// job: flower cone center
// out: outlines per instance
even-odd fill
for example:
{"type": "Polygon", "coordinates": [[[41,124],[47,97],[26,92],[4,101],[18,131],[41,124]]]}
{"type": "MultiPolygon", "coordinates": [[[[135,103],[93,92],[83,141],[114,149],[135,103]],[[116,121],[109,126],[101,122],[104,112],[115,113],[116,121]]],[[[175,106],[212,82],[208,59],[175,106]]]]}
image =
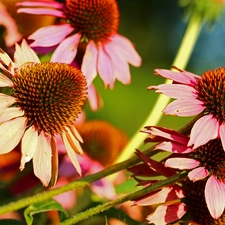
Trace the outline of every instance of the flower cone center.
{"type": "Polygon", "coordinates": [[[214,139],[196,149],[195,150],[192,156],[192,157],[200,162],[200,166],[204,166],[209,172],[216,176],[216,178],[220,181],[225,182],[225,153],[220,139],[214,139]]]}
{"type": "Polygon", "coordinates": [[[82,36],[82,40],[87,42],[91,40],[95,41],[95,43],[100,42],[106,42],[111,35],[117,32],[119,24],[119,15],[118,8],[117,4],[115,0],[66,0],[65,12],[69,21],[74,28],[75,32],[79,32],[82,36]]]}
{"type": "Polygon", "coordinates": [[[206,109],[206,113],[211,114],[222,124],[225,120],[225,68],[221,67],[221,68],[210,70],[204,73],[199,81],[197,86],[196,87],[196,88],[198,92],[198,99],[202,101],[203,102],[206,109]]]}
{"type": "Polygon", "coordinates": [[[14,79],[14,97],[16,98],[17,106],[21,108],[28,120],[28,126],[33,125],[39,132],[43,131],[52,135],[56,134],[61,134],[65,126],[71,126],[81,110],[81,106],[83,105],[86,98],[86,81],[81,71],[66,64],[62,63],[24,63],[19,69],[14,79]]]}

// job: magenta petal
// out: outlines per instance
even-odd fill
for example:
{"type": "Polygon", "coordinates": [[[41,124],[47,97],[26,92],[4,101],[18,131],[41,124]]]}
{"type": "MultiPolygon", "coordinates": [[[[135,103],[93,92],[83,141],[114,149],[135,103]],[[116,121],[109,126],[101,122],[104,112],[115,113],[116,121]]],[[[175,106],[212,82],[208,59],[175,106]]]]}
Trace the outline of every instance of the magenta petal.
{"type": "Polygon", "coordinates": [[[196,75],[192,74],[194,75],[192,77],[191,73],[181,72],[176,72],[168,70],[160,69],[155,69],[155,72],[156,74],[168,79],[175,81],[179,83],[186,84],[193,86],[193,85],[197,84],[198,79],[200,79],[200,77],[196,75]]]}
{"type": "Polygon", "coordinates": [[[99,74],[103,81],[104,81],[105,87],[107,87],[107,85],[110,85],[111,90],[112,89],[114,85],[115,78],[114,77],[114,67],[112,61],[110,57],[106,52],[104,48],[100,43],[99,45],[99,51],[98,64],[97,66],[99,74]]]}
{"type": "Polygon", "coordinates": [[[189,98],[191,99],[179,99],[174,101],[167,106],[163,111],[167,116],[167,114],[171,115],[184,116],[193,116],[198,114],[202,112],[202,111],[206,108],[202,106],[202,102],[194,98],[189,98]]]}
{"type": "Polygon", "coordinates": [[[210,140],[214,139],[218,137],[219,129],[219,124],[217,120],[210,115],[206,115],[197,120],[193,127],[191,131],[190,138],[188,145],[189,146],[193,146],[194,149],[206,143],[210,140]]]}
{"type": "Polygon", "coordinates": [[[34,47],[40,46],[42,47],[46,47],[53,46],[58,44],[66,38],[66,36],[72,32],[74,28],[72,28],[70,24],[65,24],[61,25],[53,25],[45,27],[39,29],[27,38],[35,41],[29,46],[34,47]]]}
{"type": "Polygon", "coordinates": [[[94,41],[90,41],[87,46],[83,59],[81,67],[81,70],[86,77],[87,79],[87,86],[89,87],[96,76],[97,74],[97,63],[98,51],[95,45],[94,41]]]}
{"type": "Polygon", "coordinates": [[[193,182],[204,179],[204,178],[208,176],[209,172],[208,171],[205,167],[199,167],[197,168],[196,168],[189,172],[188,175],[189,179],[193,181],[193,182]]]}
{"type": "Polygon", "coordinates": [[[205,195],[206,203],[210,213],[214,219],[218,219],[222,214],[224,212],[225,206],[225,183],[223,182],[218,181],[214,175],[213,175],[207,180],[205,188],[205,195]]]}
{"type": "Polygon", "coordinates": [[[157,149],[166,151],[174,153],[183,154],[192,152],[193,150],[192,148],[188,148],[186,145],[178,144],[180,143],[170,142],[166,142],[164,141],[157,145],[154,149],[157,149]]]}
{"type": "Polygon", "coordinates": [[[219,130],[219,134],[222,144],[222,145],[225,152],[225,124],[223,124],[225,123],[221,124],[219,130]]]}
{"type": "Polygon", "coordinates": [[[175,168],[178,169],[183,170],[188,169],[192,169],[200,165],[199,161],[189,158],[181,158],[177,157],[175,158],[170,158],[166,160],[165,165],[167,167],[175,168]]]}
{"type": "Polygon", "coordinates": [[[65,40],[61,42],[52,55],[51,60],[51,62],[61,62],[70,64],[74,59],[76,55],[77,51],[77,49],[80,39],[81,35],[78,33],[66,38],[65,40]]]}
{"type": "Polygon", "coordinates": [[[90,108],[94,111],[95,111],[99,109],[103,106],[103,101],[101,97],[98,93],[96,89],[92,83],[88,88],[88,98],[90,106],[90,108]]]}
{"type": "Polygon", "coordinates": [[[16,6],[27,6],[31,7],[29,6],[34,7],[51,7],[61,9],[63,9],[64,5],[58,2],[52,2],[54,1],[48,2],[44,2],[36,1],[38,2],[32,1],[33,2],[27,1],[23,1],[25,2],[20,2],[16,3],[16,6]]]}

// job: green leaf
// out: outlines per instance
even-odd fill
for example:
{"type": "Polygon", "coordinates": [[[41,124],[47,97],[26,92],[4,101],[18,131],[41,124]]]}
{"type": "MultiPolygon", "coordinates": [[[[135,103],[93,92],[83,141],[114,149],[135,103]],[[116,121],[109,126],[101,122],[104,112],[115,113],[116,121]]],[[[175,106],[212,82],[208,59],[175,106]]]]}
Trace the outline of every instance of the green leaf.
{"type": "Polygon", "coordinates": [[[23,222],[18,220],[10,219],[1,219],[0,221],[0,225],[25,225],[27,224],[23,222]]]}
{"type": "Polygon", "coordinates": [[[68,215],[66,211],[61,205],[61,204],[56,201],[52,199],[51,199],[44,202],[39,202],[31,205],[25,209],[24,214],[25,219],[27,223],[27,225],[31,225],[33,222],[33,215],[44,212],[49,211],[55,210],[59,211],[60,215],[60,220],[62,221],[68,218],[68,215]]]}

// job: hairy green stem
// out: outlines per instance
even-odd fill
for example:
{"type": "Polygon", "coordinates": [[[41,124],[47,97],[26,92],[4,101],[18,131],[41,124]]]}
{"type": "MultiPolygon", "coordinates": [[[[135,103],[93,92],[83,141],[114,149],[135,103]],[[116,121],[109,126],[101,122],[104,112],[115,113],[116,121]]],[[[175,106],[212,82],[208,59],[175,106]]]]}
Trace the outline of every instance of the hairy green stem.
{"type": "Polygon", "coordinates": [[[175,182],[185,177],[186,177],[187,173],[183,172],[183,173],[175,175],[165,180],[159,182],[147,187],[141,189],[118,198],[99,205],[95,207],[91,208],[72,217],[59,224],[62,225],[70,225],[75,224],[92,216],[105,211],[111,208],[112,207],[116,206],[130,200],[133,200],[139,197],[156,190],[164,186],[166,186],[175,182]]]}
{"type": "MultiPolygon", "coordinates": [[[[162,111],[166,106],[169,102],[170,98],[166,96],[160,94],[155,104],[153,109],[148,116],[144,122],[133,136],[127,145],[119,156],[116,161],[116,163],[123,161],[131,156],[135,150],[135,148],[137,148],[143,144],[143,140],[147,137],[139,132],[139,131],[148,125],[149,126],[153,126],[157,125],[163,115],[162,111]]],[[[190,58],[192,52],[196,43],[202,27],[202,18],[198,15],[196,14],[191,17],[182,41],[180,47],[173,63],[172,62],[172,66],[175,66],[181,69],[185,68],[190,58]]],[[[165,84],[167,84],[171,83],[171,81],[166,79],[165,84]]]]}

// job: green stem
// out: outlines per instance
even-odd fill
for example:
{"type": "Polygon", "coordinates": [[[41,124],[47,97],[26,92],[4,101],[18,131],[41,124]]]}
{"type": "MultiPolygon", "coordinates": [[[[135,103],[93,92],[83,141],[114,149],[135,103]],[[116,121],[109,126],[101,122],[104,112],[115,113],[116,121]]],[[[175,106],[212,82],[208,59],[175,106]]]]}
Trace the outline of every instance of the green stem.
{"type": "MultiPolygon", "coordinates": [[[[142,145],[144,140],[147,137],[138,131],[142,130],[145,126],[149,125],[153,126],[157,125],[163,115],[162,111],[166,106],[169,102],[171,100],[167,96],[161,95],[160,94],[155,104],[153,109],[150,113],[147,118],[137,131],[133,136],[127,145],[119,156],[115,162],[116,163],[123,161],[128,158],[133,154],[134,150],[142,145]]],[[[179,49],[172,66],[175,66],[181,69],[185,68],[190,58],[192,52],[196,43],[202,27],[202,20],[200,16],[198,15],[193,15],[190,20],[185,33],[179,49]]],[[[171,83],[171,81],[166,79],[165,84],[167,84],[171,83]]]]}
{"type": "Polygon", "coordinates": [[[178,174],[171,177],[165,180],[156,183],[150,186],[141,189],[118,198],[99,205],[95,207],[91,208],[72,217],[59,224],[62,225],[71,225],[79,222],[92,216],[105,211],[111,208],[112,207],[116,206],[130,200],[133,200],[139,197],[156,190],[164,186],[166,186],[186,177],[187,174],[184,172],[185,173],[178,174]]]}

